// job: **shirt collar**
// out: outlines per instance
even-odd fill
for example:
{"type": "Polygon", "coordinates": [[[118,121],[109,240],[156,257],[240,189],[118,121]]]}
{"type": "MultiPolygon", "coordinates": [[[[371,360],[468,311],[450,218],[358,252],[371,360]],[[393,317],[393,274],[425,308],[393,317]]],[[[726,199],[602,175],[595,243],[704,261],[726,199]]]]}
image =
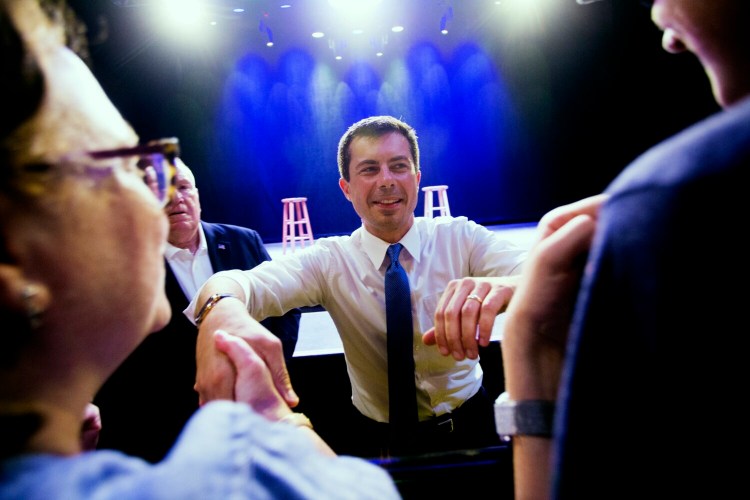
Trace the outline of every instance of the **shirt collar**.
{"type": "MultiPolygon", "coordinates": [[[[369,233],[363,224],[361,234],[362,247],[365,252],[372,263],[376,268],[380,268],[384,262],[387,250],[391,244],[369,233]]],[[[401,243],[415,261],[419,262],[420,251],[421,247],[421,238],[419,230],[417,228],[417,219],[416,217],[413,225],[398,243],[401,243]]]]}
{"type": "MultiPolygon", "coordinates": [[[[198,226],[199,244],[195,254],[196,255],[201,255],[207,253],[207,243],[204,231],[201,222],[198,226]]],[[[188,250],[177,247],[168,242],[165,252],[165,256],[167,260],[171,259],[177,255],[181,252],[189,252],[188,250]]]]}

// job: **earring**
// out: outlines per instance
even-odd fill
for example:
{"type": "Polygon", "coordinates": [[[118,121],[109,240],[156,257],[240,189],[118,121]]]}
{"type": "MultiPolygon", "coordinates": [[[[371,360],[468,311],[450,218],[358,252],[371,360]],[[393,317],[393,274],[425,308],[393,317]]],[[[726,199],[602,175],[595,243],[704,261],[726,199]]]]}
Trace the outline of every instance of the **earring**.
{"type": "Polygon", "coordinates": [[[36,285],[26,284],[21,293],[27,319],[31,328],[36,329],[41,326],[42,316],[45,311],[45,307],[42,302],[39,292],[40,292],[39,287],[36,285]]]}

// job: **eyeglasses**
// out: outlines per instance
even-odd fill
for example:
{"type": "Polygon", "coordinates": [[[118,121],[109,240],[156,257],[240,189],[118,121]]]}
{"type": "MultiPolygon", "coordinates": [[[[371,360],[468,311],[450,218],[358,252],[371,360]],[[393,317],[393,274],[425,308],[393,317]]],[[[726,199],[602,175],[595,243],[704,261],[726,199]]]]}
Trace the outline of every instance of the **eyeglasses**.
{"type": "MultiPolygon", "coordinates": [[[[78,155],[71,155],[65,158],[66,162],[85,166],[87,175],[94,174],[97,170],[103,172],[108,171],[89,164],[93,161],[118,159],[124,161],[129,160],[133,161],[138,173],[163,207],[169,202],[175,190],[174,181],[176,170],[175,160],[181,154],[178,138],[166,138],[148,142],[134,147],[85,152],[78,155]]],[[[128,166],[132,169],[132,164],[128,166]]]]}
{"type": "MultiPolygon", "coordinates": [[[[577,3],[581,5],[586,5],[588,4],[597,2],[602,0],[576,0],[577,3]]],[[[649,7],[649,8],[653,6],[654,0],[641,0],[640,2],[642,6],[649,7]]]]}

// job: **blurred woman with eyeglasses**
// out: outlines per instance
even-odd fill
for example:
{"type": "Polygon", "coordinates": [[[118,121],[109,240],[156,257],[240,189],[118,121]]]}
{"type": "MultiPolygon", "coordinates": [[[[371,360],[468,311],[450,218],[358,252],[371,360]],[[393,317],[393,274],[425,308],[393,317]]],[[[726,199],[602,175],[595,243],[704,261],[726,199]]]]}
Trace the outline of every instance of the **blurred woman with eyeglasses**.
{"type": "Polygon", "coordinates": [[[82,452],[84,411],[103,382],[148,333],[163,327],[171,313],[164,291],[164,253],[168,226],[162,207],[168,194],[170,156],[177,153],[161,143],[138,146],[138,137],[109,100],[82,60],[66,47],[63,19],[70,19],[60,1],[0,0],[0,225],[0,485],[0,498],[277,498],[379,498],[398,497],[394,485],[384,470],[361,459],[335,456],[299,414],[294,414],[274,388],[268,369],[250,348],[218,333],[216,345],[230,356],[240,374],[235,389],[254,405],[225,402],[209,403],[195,416],[168,457],[158,466],[112,451],[82,452]],[[145,166],[137,159],[151,156],[145,166]]]}

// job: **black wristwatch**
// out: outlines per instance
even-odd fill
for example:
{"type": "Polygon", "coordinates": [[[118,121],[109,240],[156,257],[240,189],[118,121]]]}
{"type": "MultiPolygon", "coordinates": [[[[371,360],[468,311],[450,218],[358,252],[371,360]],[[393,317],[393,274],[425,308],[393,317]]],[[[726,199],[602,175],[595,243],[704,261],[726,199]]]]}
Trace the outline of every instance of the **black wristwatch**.
{"type": "Polygon", "coordinates": [[[513,436],[524,435],[551,438],[552,434],[555,406],[555,402],[546,400],[535,400],[511,401],[506,391],[499,396],[494,405],[497,435],[506,440],[513,436]]]}

